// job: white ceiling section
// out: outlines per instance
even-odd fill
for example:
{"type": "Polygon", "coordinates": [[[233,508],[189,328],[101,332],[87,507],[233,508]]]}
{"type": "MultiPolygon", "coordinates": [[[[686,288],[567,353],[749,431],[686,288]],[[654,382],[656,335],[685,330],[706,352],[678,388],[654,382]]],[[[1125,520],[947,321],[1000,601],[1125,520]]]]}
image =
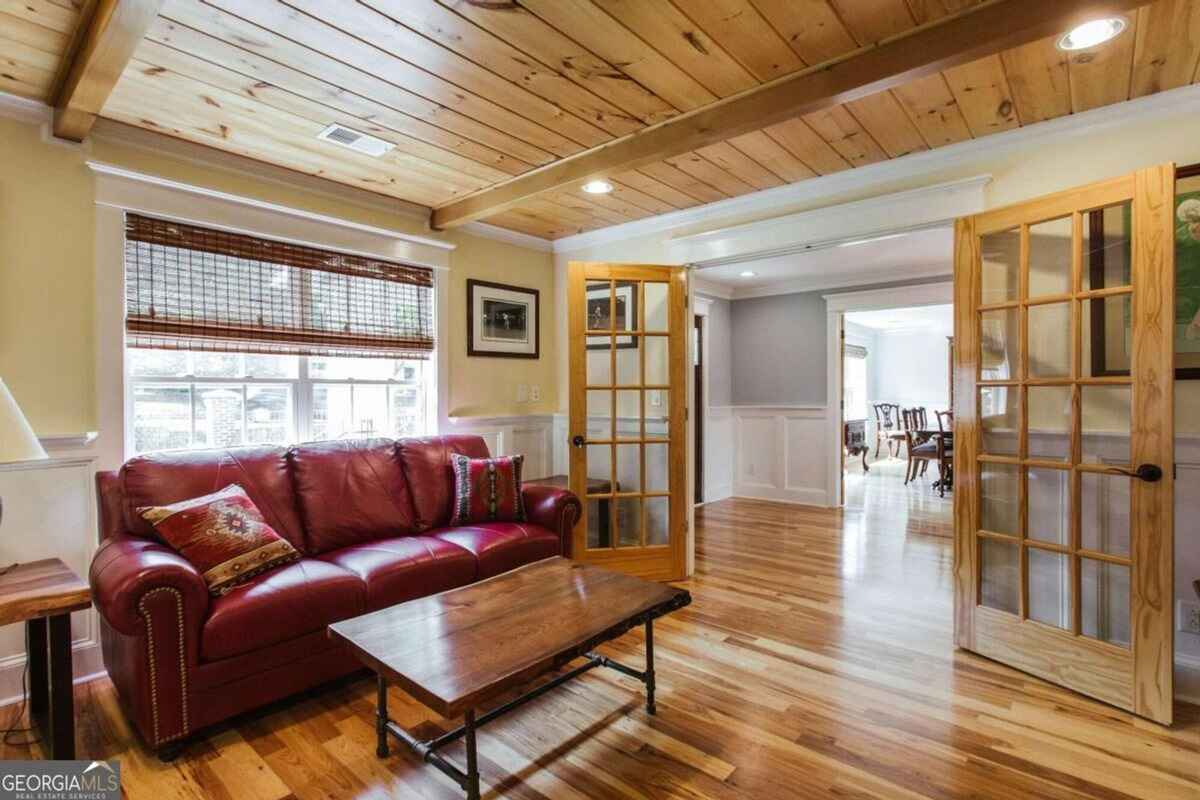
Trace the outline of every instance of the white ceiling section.
{"type": "Polygon", "coordinates": [[[886,234],[877,238],[853,239],[803,252],[785,254],[703,268],[697,273],[701,282],[725,291],[718,292],[734,298],[750,297],[789,292],[806,291],[951,275],[952,271],[953,229],[949,224],[900,234],[886,234]],[[745,271],[752,271],[754,276],[742,276],[745,271]]]}
{"type": "Polygon", "coordinates": [[[771,219],[675,237],[667,245],[673,259],[696,266],[700,285],[732,298],[824,289],[944,275],[952,271],[953,219],[978,212],[984,208],[984,191],[991,178],[984,175],[966,179],[782,216],[771,219]]]}
{"type": "Polygon", "coordinates": [[[908,333],[917,332],[950,336],[953,330],[953,306],[949,304],[939,305],[854,312],[845,313],[845,322],[868,328],[881,333],[908,333]]]}

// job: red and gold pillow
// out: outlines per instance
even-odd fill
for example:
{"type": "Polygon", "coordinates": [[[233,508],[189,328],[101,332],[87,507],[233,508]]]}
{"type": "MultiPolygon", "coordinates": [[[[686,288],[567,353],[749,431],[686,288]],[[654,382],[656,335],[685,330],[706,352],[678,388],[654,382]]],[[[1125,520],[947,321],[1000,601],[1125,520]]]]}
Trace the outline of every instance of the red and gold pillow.
{"type": "Polygon", "coordinates": [[[523,455],[494,458],[474,459],[464,455],[454,453],[451,457],[454,474],[454,502],[450,522],[451,526],[480,522],[507,521],[525,521],[525,511],[522,498],[521,477],[523,455]]]}
{"type": "Polygon", "coordinates": [[[279,536],[265,521],[261,513],[240,485],[232,484],[214,493],[166,506],[137,508],[138,513],[153,525],[159,536],[201,572],[210,592],[221,596],[235,586],[266,570],[298,559],[300,555],[287,540],[279,536]]]}

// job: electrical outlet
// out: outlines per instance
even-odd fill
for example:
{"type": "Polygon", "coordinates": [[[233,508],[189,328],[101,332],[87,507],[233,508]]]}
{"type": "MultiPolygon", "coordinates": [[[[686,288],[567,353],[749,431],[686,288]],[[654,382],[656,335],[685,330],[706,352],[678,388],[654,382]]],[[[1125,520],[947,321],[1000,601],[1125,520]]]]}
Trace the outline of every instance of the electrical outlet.
{"type": "Polygon", "coordinates": [[[531,386],[530,397],[531,401],[536,402],[540,401],[541,397],[540,386],[535,384],[531,386]]]}
{"type": "Polygon", "coordinates": [[[1178,626],[1179,631],[1200,635],[1200,604],[1187,602],[1180,600],[1178,604],[1177,612],[1178,626]]]}

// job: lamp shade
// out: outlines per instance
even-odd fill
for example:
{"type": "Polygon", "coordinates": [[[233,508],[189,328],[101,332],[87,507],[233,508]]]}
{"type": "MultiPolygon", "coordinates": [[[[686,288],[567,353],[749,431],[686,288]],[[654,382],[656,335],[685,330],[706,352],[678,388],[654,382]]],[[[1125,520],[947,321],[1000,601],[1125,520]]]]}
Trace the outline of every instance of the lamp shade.
{"type": "Polygon", "coordinates": [[[46,453],[6,385],[0,379],[0,463],[48,458],[46,453]]]}

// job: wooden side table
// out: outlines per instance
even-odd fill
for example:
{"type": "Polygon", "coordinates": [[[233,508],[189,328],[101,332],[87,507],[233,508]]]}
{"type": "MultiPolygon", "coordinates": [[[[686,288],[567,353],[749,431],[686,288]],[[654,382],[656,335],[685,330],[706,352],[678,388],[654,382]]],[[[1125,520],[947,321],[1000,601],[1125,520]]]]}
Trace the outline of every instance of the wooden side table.
{"type": "Polygon", "coordinates": [[[91,607],[90,587],[58,558],[18,564],[0,577],[0,626],[25,621],[30,681],[29,713],[34,727],[39,732],[45,753],[52,760],[70,760],[75,758],[73,688],[70,613],[91,607]]]}

